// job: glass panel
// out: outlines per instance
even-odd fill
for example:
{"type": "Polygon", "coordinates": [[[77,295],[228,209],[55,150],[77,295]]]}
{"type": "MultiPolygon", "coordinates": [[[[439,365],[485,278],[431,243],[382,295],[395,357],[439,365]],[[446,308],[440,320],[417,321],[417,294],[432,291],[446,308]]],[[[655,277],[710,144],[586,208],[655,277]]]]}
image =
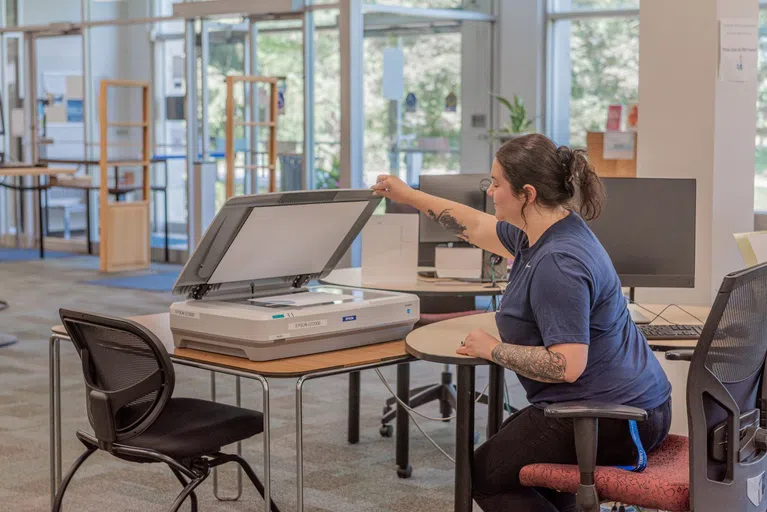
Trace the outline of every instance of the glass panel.
{"type": "MultiPolygon", "coordinates": [[[[216,197],[216,210],[223,206],[226,197],[225,186],[226,171],[225,158],[225,147],[226,105],[227,97],[226,76],[231,75],[243,76],[244,72],[247,30],[243,25],[231,25],[228,29],[221,23],[209,31],[209,39],[210,43],[207,74],[208,80],[208,104],[201,107],[207,110],[209,137],[208,146],[209,154],[215,158],[218,163],[217,170],[216,197]]],[[[241,151],[245,148],[244,127],[239,127],[235,131],[235,150],[239,152],[236,157],[236,165],[240,166],[235,171],[235,195],[243,194],[245,190],[244,178],[245,172],[242,166],[245,162],[244,156],[241,151]]],[[[236,118],[243,121],[244,87],[242,83],[235,85],[234,91],[236,118]]]]}
{"type": "MultiPolygon", "coordinates": [[[[264,24],[258,24],[259,32],[257,49],[258,53],[258,75],[263,76],[280,78],[278,86],[284,98],[284,105],[278,117],[277,143],[278,161],[277,190],[291,190],[300,189],[302,166],[304,121],[303,108],[304,87],[303,70],[303,34],[299,25],[289,20],[264,24]]],[[[259,170],[259,191],[268,191],[269,179],[267,170],[259,170]]],[[[266,157],[268,130],[261,130],[258,151],[264,152],[263,161],[266,157]]],[[[268,103],[268,95],[264,95],[262,103],[268,103]]]]}
{"type": "Polygon", "coordinates": [[[760,10],[760,32],[759,36],[760,50],[758,85],[756,143],[755,180],[755,196],[754,207],[756,211],[767,212],[767,61],[765,57],[767,53],[767,12],[760,10]]]}
{"type": "MultiPolygon", "coordinates": [[[[639,18],[604,18],[558,21],[555,28],[555,48],[571,51],[569,57],[556,56],[551,64],[553,74],[568,72],[564,67],[556,67],[561,63],[569,64],[570,82],[569,123],[569,133],[552,133],[552,137],[559,142],[577,146],[585,146],[587,131],[603,131],[606,125],[608,106],[614,104],[622,104],[626,107],[638,100],[639,30],[639,18]],[[569,38],[569,45],[562,45],[559,38],[569,38]]],[[[552,95],[568,94],[563,90],[555,90],[552,95]]],[[[557,125],[556,118],[552,124],[557,125]]]]}
{"type": "Polygon", "coordinates": [[[18,26],[18,0],[6,0],[6,26],[18,26]]]}
{"type": "MultiPolygon", "coordinates": [[[[185,103],[186,83],[184,39],[172,40],[160,40],[156,43],[155,80],[152,91],[156,99],[155,129],[154,134],[156,155],[167,159],[153,166],[153,181],[155,185],[165,185],[167,181],[168,212],[167,217],[170,244],[173,249],[186,247],[186,228],[188,211],[186,201],[187,194],[186,167],[186,136],[185,103]]],[[[153,246],[164,245],[164,240],[158,242],[157,238],[164,236],[159,230],[165,226],[157,224],[154,229],[153,246]]],[[[156,195],[153,208],[163,207],[163,197],[156,195]]],[[[160,210],[160,216],[165,214],[160,210]]]]}
{"type": "Polygon", "coordinates": [[[340,51],[339,32],[335,25],[339,12],[338,10],[316,11],[314,15],[316,28],[315,35],[315,64],[314,68],[315,90],[314,124],[315,128],[315,189],[339,188],[340,170],[340,140],[341,136],[340,113],[341,108],[339,91],[340,87],[340,51]]]}
{"type": "Polygon", "coordinates": [[[420,174],[450,173],[459,172],[460,164],[461,90],[461,33],[456,33],[368,37],[365,41],[365,166],[364,183],[368,186],[374,184],[377,174],[394,173],[411,182],[416,182],[420,174]],[[404,56],[404,97],[397,102],[383,96],[383,56],[385,48],[401,48],[404,56]],[[415,104],[408,105],[406,99],[411,93],[415,98],[415,104]],[[448,95],[456,100],[448,102],[448,95]]]}
{"type": "Polygon", "coordinates": [[[367,4],[389,5],[393,5],[406,7],[427,8],[462,8],[462,0],[372,0],[372,1],[363,2],[367,4]]]}
{"type": "Polygon", "coordinates": [[[625,8],[640,8],[639,0],[554,0],[553,5],[553,11],[559,11],[580,10],[584,9],[589,10],[599,10],[625,8]]]}

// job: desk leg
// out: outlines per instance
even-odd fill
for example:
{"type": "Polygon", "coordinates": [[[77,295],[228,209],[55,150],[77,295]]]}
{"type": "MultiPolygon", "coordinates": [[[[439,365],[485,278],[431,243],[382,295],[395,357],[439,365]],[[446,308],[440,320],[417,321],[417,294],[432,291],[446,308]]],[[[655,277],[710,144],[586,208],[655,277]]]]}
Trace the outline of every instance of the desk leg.
{"type": "Polygon", "coordinates": [[[168,212],[168,204],[167,181],[166,186],[163,193],[164,199],[164,225],[165,247],[165,262],[168,263],[170,262],[169,249],[169,235],[168,212]]]}
{"type": "Polygon", "coordinates": [[[360,380],[360,372],[352,372],[349,374],[348,409],[348,444],[357,444],[359,441],[360,419],[360,389],[361,385],[360,380]]]}
{"type": "Polygon", "coordinates": [[[49,399],[50,435],[50,482],[51,504],[53,505],[55,499],[55,495],[61,482],[62,476],[61,433],[61,421],[60,350],[59,341],[56,336],[52,336],[49,341],[49,391],[50,395],[49,399]]]}
{"type": "Polygon", "coordinates": [[[90,189],[85,189],[86,203],[86,233],[87,252],[90,256],[94,253],[92,251],[91,234],[91,206],[90,189]]]}
{"type": "Polygon", "coordinates": [[[44,223],[43,200],[42,180],[39,176],[37,179],[38,195],[38,213],[39,235],[40,236],[39,247],[40,259],[44,259],[45,255],[44,250],[44,240],[45,236],[44,223]]]}
{"type": "Polygon", "coordinates": [[[49,341],[49,411],[50,447],[49,455],[50,461],[50,489],[51,505],[53,505],[57,489],[56,470],[56,442],[57,438],[55,428],[56,424],[55,373],[54,347],[56,343],[55,337],[51,337],[49,341]]]}
{"type": "Polygon", "coordinates": [[[297,476],[297,512],[303,512],[304,508],[303,484],[303,430],[302,399],[302,388],[306,378],[303,377],[297,380],[296,391],[296,448],[297,458],[296,462],[297,476]]]}
{"type": "MultiPolygon", "coordinates": [[[[238,464],[237,471],[238,491],[236,495],[231,497],[223,497],[219,495],[218,474],[218,468],[214,467],[212,471],[213,487],[213,491],[214,495],[218,501],[237,501],[240,497],[242,493],[242,469],[238,464]]],[[[239,408],[241,405],[241,380],[239,376],[235,376],[235,386],[236,404],[239,408]]],[[[216,403],[216,374],[211,371],[211,400],[216,403]]],[[[240,456],[242,455],[241,441],[237,443],[237,455],[240,456]]]]}
{"type": "Polygon", "coordinates": [[[259,375],[257,379],[261,382],[263,390],[263,407],[262,405],[264,428],[263,432],[264,472],[264,490],[265,512],[271,512],[271,492],[270,459],[270,402],[268,381],[259,375]]]}
{"type": "Polygon", "coordinates": [[[472,480],[474,421],[474,406],[475,370],[474,366],[458,365],[457,375],[456,462],[455,485],[455,501],[454,508],[455,512],[471,512],[473,507],[472,500],[473,489],[472,480]]]}
{"type": "Polygon", "coordinates": [[[504,374],[504,369],[500,366],[492,363],[489,367],[488,413],[487,434],[488,439],[498,432],[501,426],[503,419],[504,374]]]}
{"type": "MultiPolygon", "coordinates": [[[[398,401],[396,413],[396,455],[397,473],[400,478],[409,478],[412,473],[412,468],[409,464],[409,414],[402,405],[398,401]]],[[[410,389],[410,363],[405,363],[397,366],[397,396],[404,403],[409,405],[410,389]]]]}

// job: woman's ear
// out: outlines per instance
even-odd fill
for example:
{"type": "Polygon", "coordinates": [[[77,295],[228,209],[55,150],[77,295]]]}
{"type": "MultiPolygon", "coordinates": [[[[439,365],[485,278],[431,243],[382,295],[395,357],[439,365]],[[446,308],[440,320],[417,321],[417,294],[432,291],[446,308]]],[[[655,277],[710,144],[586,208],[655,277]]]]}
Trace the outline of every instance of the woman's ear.
{"type": "Polygon", "coordinates": [[[525,190],[527,199],[525,204],[535,204],[537,196],[537,192],[536,189],[531,185],[527,184],[523,186],[523,190],[525,190]]]}

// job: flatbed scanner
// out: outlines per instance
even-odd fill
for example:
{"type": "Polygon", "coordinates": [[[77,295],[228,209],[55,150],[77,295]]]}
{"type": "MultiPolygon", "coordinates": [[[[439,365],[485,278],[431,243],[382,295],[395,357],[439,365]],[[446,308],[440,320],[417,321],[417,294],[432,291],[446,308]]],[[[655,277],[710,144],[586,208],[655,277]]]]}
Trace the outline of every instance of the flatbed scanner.
{"type": "Polygon", "coordinates": [[[381,201],[368,190],[321,190],[239,196],[228,200],[216,216],[181,272],[172,292],[187,298],[170,306],[170,324],[175,346],[189,348],[265,361],[361,346],[405,338],[419,318],[419,298],[409,294],[334,286],[308,285],[330,273],[349,248],[381,201]]]}

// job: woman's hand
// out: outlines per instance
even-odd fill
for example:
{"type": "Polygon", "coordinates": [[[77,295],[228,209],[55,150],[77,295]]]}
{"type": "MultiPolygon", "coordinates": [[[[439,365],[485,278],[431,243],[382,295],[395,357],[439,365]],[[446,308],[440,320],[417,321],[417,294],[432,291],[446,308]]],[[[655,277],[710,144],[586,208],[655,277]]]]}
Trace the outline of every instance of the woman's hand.
{"type": "Polygon", "coordinates": [[[412,205],[411,201],[415,191],[398,177],[391,175],[379,175],[377,178],[377,183],[371,187],[375,195],[388,198],[395,202],[405,204],[412,205]]]}
{"type": "Polygon", "coordinates": [[[492,360],[492,351],[501,342],[481,329],[475,329],[467,336],[456,351],[457,354],[482,358],[488,360],[492,360]]]}

